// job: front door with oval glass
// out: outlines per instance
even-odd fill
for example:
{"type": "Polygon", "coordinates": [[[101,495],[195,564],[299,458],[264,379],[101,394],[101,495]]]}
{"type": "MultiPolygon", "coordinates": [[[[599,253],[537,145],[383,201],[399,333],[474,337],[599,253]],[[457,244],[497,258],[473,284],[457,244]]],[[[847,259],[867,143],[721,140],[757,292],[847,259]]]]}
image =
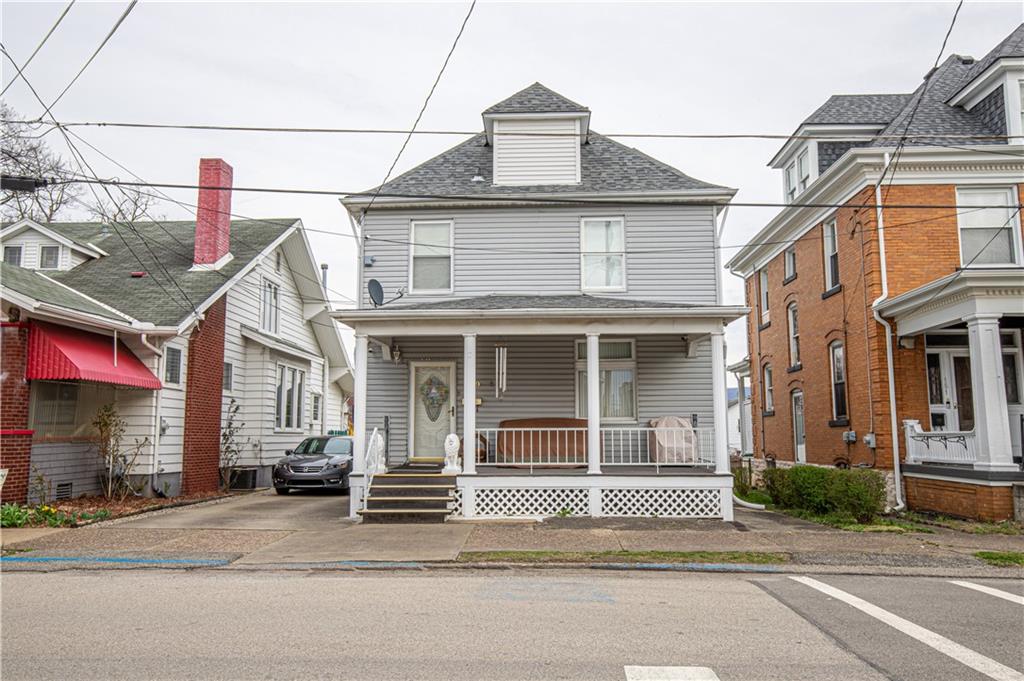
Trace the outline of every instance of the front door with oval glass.
{"type": "Polygon", "coordinates": [[[448,434],[456,432],[456,419],[455,362],[412,362],[410,382],[410,422],[409,453],[410,459],[431,459],[444,456],[444,442],[448,434]]]}

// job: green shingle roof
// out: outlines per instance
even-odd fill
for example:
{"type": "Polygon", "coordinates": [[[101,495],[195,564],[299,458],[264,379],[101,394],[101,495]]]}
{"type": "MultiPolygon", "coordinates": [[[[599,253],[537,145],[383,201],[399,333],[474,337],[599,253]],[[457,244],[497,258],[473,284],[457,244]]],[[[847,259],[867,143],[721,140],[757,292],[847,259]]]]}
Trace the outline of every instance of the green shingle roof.
{"type": "Polygon", "coordinates": [[[74,291],[68,289],[45,276],[33,271],[5,263],[0,262],[0,288],[11,290],[38,301],[67,309],[123,322],[126,320],[105,307],[74,291]]]}

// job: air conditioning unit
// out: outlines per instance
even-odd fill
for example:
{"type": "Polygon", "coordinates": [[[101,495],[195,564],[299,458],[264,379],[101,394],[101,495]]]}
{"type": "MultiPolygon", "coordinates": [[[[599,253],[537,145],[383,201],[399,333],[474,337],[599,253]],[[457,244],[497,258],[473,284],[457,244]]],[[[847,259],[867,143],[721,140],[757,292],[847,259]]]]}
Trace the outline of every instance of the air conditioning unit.
{"type": "Polygon", "coordinates": [[[254,468],[240,468],[232,471],[230,483],[230,489],[235,490],[252,490],[256,488],[258,473],[258,469],[254,468]]]}

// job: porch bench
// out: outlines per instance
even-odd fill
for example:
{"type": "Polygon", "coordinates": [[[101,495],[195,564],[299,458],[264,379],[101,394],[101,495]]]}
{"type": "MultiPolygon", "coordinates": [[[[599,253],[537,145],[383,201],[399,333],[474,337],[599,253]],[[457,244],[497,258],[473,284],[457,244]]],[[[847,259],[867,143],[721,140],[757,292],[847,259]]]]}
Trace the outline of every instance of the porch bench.
{"type": "Polygon", "coordinates": [[[538,417],[537,418],[509,419],[499,422],[494,450],[497,464],[514,466],[551,465],[574,467],[585,467],[587,463],[587,419],[538,417]]]}

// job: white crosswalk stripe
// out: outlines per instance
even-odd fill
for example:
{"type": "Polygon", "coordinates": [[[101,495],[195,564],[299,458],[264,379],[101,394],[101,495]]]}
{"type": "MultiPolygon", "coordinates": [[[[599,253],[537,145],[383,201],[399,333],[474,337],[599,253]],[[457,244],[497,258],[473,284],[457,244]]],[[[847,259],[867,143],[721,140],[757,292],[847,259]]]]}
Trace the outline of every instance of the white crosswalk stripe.
{"type": "Polygon", "coordinates": [[[1024,605],[1024,596],[1014,594],[990,587],[966,581],[958,580],[948,580],[953,584],[967,588],[1015,603],[1020,605],[1024,605]]]}
{"type": "Polygon", "coordinates": [[[789,578],[845,603],[983,674],[998,681],[1024,681],[1024,674],[934,632],[907,620],[851,594],[820,581],[804,576],[790,576],[789,578]]]}
{"type": "Polygon", "coordinates": [[[720,681],[718,675],[711,669],[707,667],[696,667],[690,666],[686,667],[672,666],[625,666],[624,670],[627,681],[720,681]]]}

